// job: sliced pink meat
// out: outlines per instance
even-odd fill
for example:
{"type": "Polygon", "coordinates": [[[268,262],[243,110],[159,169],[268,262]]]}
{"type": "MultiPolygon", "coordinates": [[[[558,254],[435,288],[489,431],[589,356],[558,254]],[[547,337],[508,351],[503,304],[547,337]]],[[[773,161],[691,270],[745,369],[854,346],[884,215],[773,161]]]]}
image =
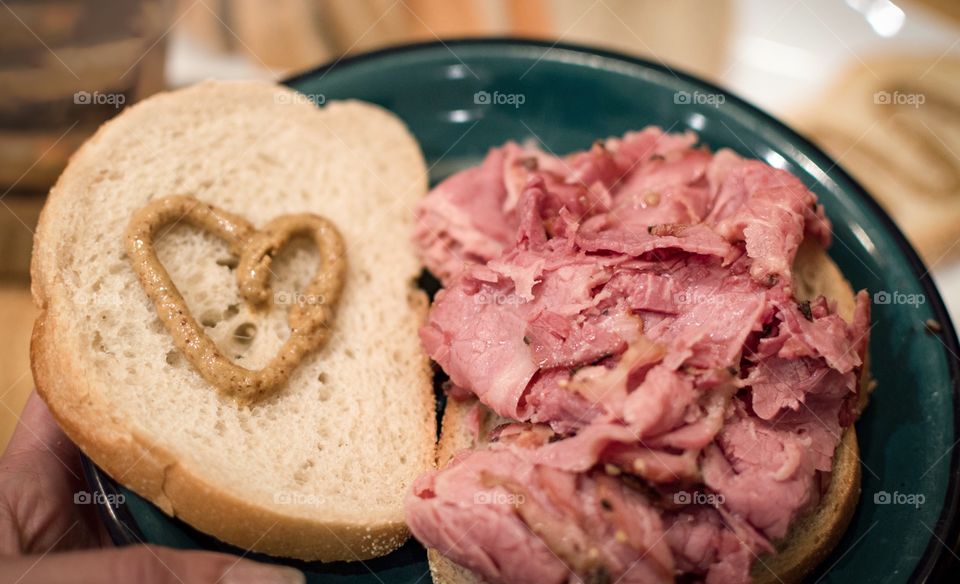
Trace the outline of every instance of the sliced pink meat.
{"type": "Polygon", "coordinates": [[[734,532],[716,509],[706,506],[692,506],[680,512],[665,514],[664,523],[666,527],[665,537],[673,552],[678,569],[684,573],[695,574],[704,578],[705,582],[713,584],[746,584],[752,581],[750,573],[755,551],[767,545],[765,541],[753,541],[734,532]]]}
{"type": "Polygon", "coordinates": [[[481,165],[454,175],[436,187],[417,208],[415,240],[426,265],[444,281],[420,335],[427,352],[450,377],[450,397],[479,399],[468,424],[485,448],[458,454],[449,466],[420,478],[407,500],[407,518],[416,537],[492,582],[663,581],[748,582],[755,556],[775,550],[771,542],[784,537],[795,519],[817,504],[842,433],[857,417],[859,382],[870,330],[869,296],[861,290],[849,324],[824,297],[801,303],[794,298],[791,268],[799,245],[806,237],[828,246],[833,234],[822,207],[796,176],[724,149],[714,154],[696,146],[696,136],[648,129],[597,142],[589,149],[562,158],[514,142],[492,150],[481,165]],[[484,407],[511,421],[490,430],[480,417],[484,407]],[[683,491],[699,494],[694,501],[676,498],[683,491]]]}
{"type": "Polygon", "coordinates": [[[852,371],[842,373],[829,367],[823,360],[810,358],[788,359],[773,357],[759,362],[742,382],[751,389],[753,411],[762,419],[770,420],[785,410],[799,411],[803,409],[808,397],[817,397],[839,403],[856,395],[857,389],[857,375],[852,371]]]}
{"type": "Polygon", "coordinates": [[[507,195],[503,180],[503,167],[506,153],[516,145],[491,150],[481,165],[456,173],[435,187],[416,208],[414,232],[413,236],[425,265],[436,275],[445,281],[459,273],[467,262],[484,262],[500,255],[513,238],[515,226],[503,208],[507,195]]]}
{"type": "Polygon", "coordinates": [[[842,373],[853,371],[862,364],[858,342],[854,335],[864,336],[865,332],[855,331],[838,314],[829,312],[822,297],[819,302],[810,305],[809,312],[810,318],[805,317],[802,310],[794,306],[779,306],[778,316],[781,320],[779,337],[783,340],[777,355],[790,359],[809,357],[822,357],[828,366],[842,373]]]}
{"type": "Polygon", "coordinates": [[[725,425],[718,436],[717,443],[706,448],[702,469],[704,484],[724,497],[724,507],[743,518],[771,539],[784,538],[792,520],[802,511],[817,501],[815,466],[816,458],[810,451],[811,439],[796,432],[751,417],[744,408],[738,408],[736,413],[725,425]]]}
{"type": "Polygon", "coordinates": [[[429,322],[420,330],[420,337],[426,351],[442,367],[455,385],[473,392],[500,415],[517,418],[522,394],[537,370],[529,347],[522,339],[528,324],[519,312],[498,309],[497,298],[506,293],[494,288],[485,288],[487,292],[470,294],[463,287],[452,287],[439,292],[432,307],[429,322]]]}
{"type": "Polygon", "coordinates": [[[595,216],[596,220],[585,223],[576,240],[577,246],[588,252],[614,252],[634,256],[639,256],[661,250],[674,250],[687,253],[725,257],[731,253],[730,244],[708,227],[698,224],[693,225],[677,224],[650,225],[643,229],[620,223],[616,218],[608,216],[595,216]]]}
{"type": "Polygon", "coordinates": [[[492,583],[565,583],[574,576],[587,581],[601,576],[623,582],[650,583],[673,581],[673,559],[665,540],[660,516],[643,495],[605,474],[569,472],[534,463],[522,447],[495,444],[491,449],[463,453],[441,472],[432,472],[418,479],[406,501],[406,520],[413,534],[428,547],[435,548],[492,583]]]}
{"type": "Polygon", "coordinates": [[[683,314],[675,319],[664,319],[648,331],[648,336],[657,342],[667,345],[671,350],[667,361],[676,367],[681,363],[704,369],[725,367],[737,364],[745,341],[749,334],[761,328],[761,318],[765,311],[765,297],[762,292],[746,293],[725,293],[717,292],[698,301],[694,300],[683,314]]]}
{"type": "MultiPolygon", "coordinates": [[[[805,220],[808,210],[816,204],[816,198],[797,178],[788,172],[774,168],[755,160],[744,160],[739,164],[726,170],[724,183],[730,183],[729,189],[734,192],[743,189],[745,197],[731,193],[726,195],[726,208],[712,217],[717,232],[728,240],[745,242],[747,254],[753,261],[750,272],[757,281],[770,285],[781,279],[789,279],[792,262],[805,233],[805,220]],[[740,198],[740,205],[734,205],[729,202],[740,198]]],[[[726,184],[719,188],[722,195],[726,184]]]]}

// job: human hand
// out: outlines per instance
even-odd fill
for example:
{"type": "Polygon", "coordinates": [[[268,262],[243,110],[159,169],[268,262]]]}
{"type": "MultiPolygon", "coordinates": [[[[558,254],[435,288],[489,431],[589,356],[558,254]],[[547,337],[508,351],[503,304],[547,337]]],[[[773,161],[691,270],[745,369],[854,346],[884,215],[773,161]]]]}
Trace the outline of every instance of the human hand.
{"type": "Polygon", "coordinates": [[[80,468],[78,450],[56,424],[46,406],[34,391],[29,398],[8,447],[0,459],[0,584],[113,584],[135,582],[144,584],[261,583],[291,584],[304,582],[303,574],[291,568],[262,564],[225,554],[195,551],[181,551],[163,547],[144,545],[113,548],[97,516],[95,505],[75,505],[74,496],[85,489],[80,468]]]}

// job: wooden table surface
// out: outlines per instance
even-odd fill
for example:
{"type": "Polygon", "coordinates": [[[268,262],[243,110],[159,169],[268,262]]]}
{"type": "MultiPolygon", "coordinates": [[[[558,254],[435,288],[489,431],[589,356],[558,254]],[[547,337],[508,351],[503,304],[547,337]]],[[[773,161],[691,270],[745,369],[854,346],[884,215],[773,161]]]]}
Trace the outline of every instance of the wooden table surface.
{"type": "Polygon", "coordinates": [[[0,321],[4,326],[3,334],[0,338],[0,451],[4,450],[28,395],[33,387],[29,361],[29,344],[31,331],[36,312],[32,302],[27,283],[0,283],[0,321]]]}

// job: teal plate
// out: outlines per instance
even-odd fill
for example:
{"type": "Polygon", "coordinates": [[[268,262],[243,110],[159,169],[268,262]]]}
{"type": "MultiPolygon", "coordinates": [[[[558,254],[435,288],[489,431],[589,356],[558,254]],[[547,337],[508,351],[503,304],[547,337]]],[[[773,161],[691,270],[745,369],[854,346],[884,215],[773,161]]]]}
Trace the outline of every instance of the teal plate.
{"type": "MultiPolygon", "coordinates": [[[[880,382],[858,426],[862,458],[863,493],[851,526],[834,554],[824,562],[811,581],[892,583],[952,580],[958,535],[957,438],[959,360],[956,334],[927,270],[887,215],[832,159],[777,120],[721,89],[658,64],[590,48],[514,40],[465,40],[399,47],[342,60],[288,80],[287,84],[319,101],[352,98],[374,102],[401,116],[422,144],[433,182],[479,160],[490,147],[508,140],[535,139],[559,154],[588,147],[593,140],[654,124],[673,131],[694,130],[710,148],[729,147],[743,155],[763,159],[800,177],[818,195],[835,227],[835,242],[829,253],[855,286],[876,293],[871,344],[872,372],[880,382]]],[[[238,551],[199,533],[122,488],[87,461],[85,469],[94,488],[125,495],[125,504],[100,509],[117,544],[147,542],[175,547],[238,551]]],[[[420,582],[428,570],[423,549],[413,541],[391,555],[364,563],[292,563],[308,574],[311,582],[420,582]]]]}

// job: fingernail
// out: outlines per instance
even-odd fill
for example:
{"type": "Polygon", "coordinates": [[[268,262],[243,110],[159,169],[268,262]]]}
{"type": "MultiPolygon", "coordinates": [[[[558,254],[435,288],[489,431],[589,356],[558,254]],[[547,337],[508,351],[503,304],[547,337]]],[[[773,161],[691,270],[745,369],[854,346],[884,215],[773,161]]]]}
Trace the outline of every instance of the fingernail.
{"type": "Polygon", "coordinates": [[[300,571],[290,567],[265,564],[249,561],[241,561],[230,570],[225,573],[221,581],[222,584],[305,584],[305,575],[300,571]]]}

